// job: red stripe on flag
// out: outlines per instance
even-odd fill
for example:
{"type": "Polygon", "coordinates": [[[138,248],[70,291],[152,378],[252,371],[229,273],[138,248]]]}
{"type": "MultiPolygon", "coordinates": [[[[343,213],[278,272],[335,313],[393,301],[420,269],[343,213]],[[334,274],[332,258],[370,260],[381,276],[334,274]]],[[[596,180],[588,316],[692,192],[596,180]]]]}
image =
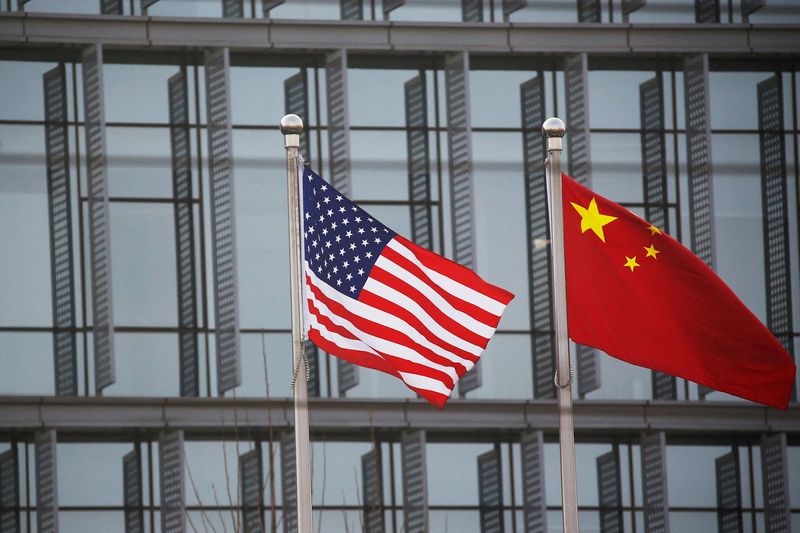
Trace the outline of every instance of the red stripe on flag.
{"type": "MultiPolygon", "coordinates": [[[[405,334],[376,322],[363,318],[353,313],[337,302],[324,295],[321,290],[312,283],[308,276],[307,283],[315,298],[326,305],[332,313],[346,320],[365,333],[405,347],[415,352],[426,359],[441,366],[453,368],[459,377],[467,371],[463,366],[437,354],[428,348],[417,343],[405,334]]],[[[418,370],[408,370],[411,372],[427,376],[449,384],[449,389],[454,386],[451,378],[438,369],[422,366],[427,370],[423,373],[418,370]],[[440,376],[446,376],[446,381],[440,376]]],[[[386,353],[371,346],[372,349],[379,353],[385,358],[399,359],[413,365],[419,364],[386,353]]]]}
{"type": "MultiPolygon", "coordinates": [[[[356,350],[343,346],[323,336],[317,325],[312,325],[310,330],[318,333],[320,337],[326,341],[330,350],[323,348],[338,357],[343,351],[347,356],[340,356],[351,362],[378,370],[402,379],[400,372],[424,376],[438,381],[451,390],[455,387],[455,381],[447,374],[431,367],[388,354],[372,348],[377,354],[361,350],[356,350]],[[357,361],[349,358],[357,358],[357,361]]],[[[334,332],[342,327],[336,325],[309,300],[309,307],[312,314],[321,325],[330,332],[334,332]]]]}
{"type": "Polygon", "coordinates": [[[513,294],[501,288],[488,283],[472,271],[465,267],[418,246],[401,235],[397,235],[393,238],[410,250],[420,262],[427,267],[499,302],[506,306],[514,298],[513,294]]]}
{"type": "MultiPolygon", "coordinates": [[[[371,271],[370,277],[398,291],[415,302],[434,320],[445,329],[451,332],[455,335],[474,345],[485,348],[489,340],[471,331],[448,316],[415,288],[404,281],[396,277],[382,269],[376,264],[371,271]]],[[[358,300],[363,301],[360,296],[358,300]]]]}
{"type": "MultiPolygon", "coordinates": [[[[437,293],[455,308],[463,312],[478,321],[491,327],[496,327],[499,322],[500,317],[489,312],[476,305],[462,299],[445,290],[431,279],[419,266],[391,248],[385,247],[381,255],[413,275],[437,293]]],[[[370,273],[374,272],[374,268],[370,273]]]]}
{"type": "Polygon", "coordinates": [[[446,342],[440,337],[431,332],[415,315],[406,309],[388,300],[365,289],[359,296],[359,301],[373,307],[381,308],[406,322],[428,340],[443,349],[463,359],[476,363],[480,357],[454,346],[446,342]]]}

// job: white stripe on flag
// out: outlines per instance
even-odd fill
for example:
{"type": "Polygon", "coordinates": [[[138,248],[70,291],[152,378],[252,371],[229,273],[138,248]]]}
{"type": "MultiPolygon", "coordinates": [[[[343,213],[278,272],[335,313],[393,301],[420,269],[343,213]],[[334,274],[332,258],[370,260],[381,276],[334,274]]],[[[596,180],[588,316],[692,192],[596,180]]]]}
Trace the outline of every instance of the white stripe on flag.
{"type": "Polygon", "coordinates": [[[470,302],[496,316],[500,317],[506,306],[494,299],[440,273],[427,267],[407,248],[396,239],[392,239],[386,246],[391,248],[419,266],[434,282],[448,292],[461,299],[470,302]]]}
{"type": "MultiPolygon", "coordinates": [[[[448,316],[476,334],[488,340],[493,334],[496,329],[478,321],[462,311],[454,307],[446,300],[429,286],[410,272],[385,257],[381,256],[375,264],[382,269],[415,288],[433,305],[448,316]]],[[[400,295],[414,306],[421,310],[423,309],[410,298],[393,289],[395,293],[400,295]]],[[[368,283],[375,281],[371,278],[368,283]]]]}
{"type": "MultiPolygon", "coordinates": [[[[314,298],[314,304],[321,314],[325,316],[337,325],[343,327],[364,342],[379,352],[429,367],[447,374],[456,382],[459,378],[457,372],[453,367],[439,364],[429,360],[409,347],[366,332],[358,328],[348,320],[333,312],[322,302],[314,298]]],[[[322,291],[326,297],[333,298],[328,292],[334,292],[339,295],[338,291],[329,288],[322,282],[312,277],[313,285],[322,291]]],[[[361,317],[370,320],[368,317],[361,317]]]]}
{"type": "Polygon", "coordinates": [[[414,388],[427,390],[441,394],[449,397],[452,393],[452,389],[450,389],[441,382],[435,379],[425,376],[403,372],[398,372],[406,384],[414,388]]]}
{"type": "MultiPolygon", "coordinates": [[[[320,336],[339,347],[346,350],[357,351],[372,353],[376,358],[383,359],[380,354],[361,341],[347,338],[339,334],[329,330],[317,320],[316,316],[312,312],[309,319],[309,328],[318,332],[320,336]]],[[[449,396],[452,390],[439,380],[422,375],[407,372],[397,371],[403,381],[409,386],[442,394],[449,396]]]]}
{"type": "MultiPolygon", "coordinates": [[[[397,316],[344,295],[331,287],[317,277],[310,268],[306,267],[306,272],[311,278],[314,286],[321,290],[326,297],[340,304],[353,314],[362,318],[390,328],[406,335],[415,342],[429,349],[440,356],[463,366],[468,370],[475,364],[471,361],[461,357],[429,341],[419,330],[397,316]]],[[[464,350],[477,356],[482,352],[482,348],[469,344],[471,349],[463,348],[464,350]]],[[[313,298],[313,294],[309,294],[308,298],[313,298]]],[[[433,331],[434,336],[439,336],[433,331]]],[[[422,321],[423,317],[418,317],[422,321]]]]}
{"type": "MultiPolygon", "coordinates": [[[[385,284],[374,279],[370,278],[365,285],[364,289],[399,305],[412,312],[417,319],[435,336],[452,345],[478,357],[484,348],[475,345],[454,334],[436,321],[434,318],[430,317],[427,313],[417,302],[393,288],[385,284]]],[[[438,350],[446,351],[442,347],[438,350]]],[[[413,328],[409,324],[408,328],[413,328]]]]}

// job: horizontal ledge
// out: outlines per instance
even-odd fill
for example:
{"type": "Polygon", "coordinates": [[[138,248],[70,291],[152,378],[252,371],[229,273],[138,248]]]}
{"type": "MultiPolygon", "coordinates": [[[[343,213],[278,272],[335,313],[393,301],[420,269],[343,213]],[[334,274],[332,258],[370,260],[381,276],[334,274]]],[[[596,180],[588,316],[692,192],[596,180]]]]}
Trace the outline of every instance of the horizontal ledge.
{"type": "MultiPolygon", "coordinates": [[[[181,428],[199,438],[219,438],[223,433],[245,428],[254,435],[264,435],[271,427],[278,430],[292,427],[293,417],[292,399],[165,398],[55,397],[3,396],[0,400],[0,435],[27,434],[38,428],[47,427],[78,437],[82,435],[128,438],[131,434],[154,432],[168,427],[181,428]]],[[[434,440],[492,439],[501,436],[509,438],[527,429],[537,429],[554,434],[558,429],[557,407],[554,401],[534,401],[452,400],[442,412],[419,400],[331,399],[313,399],[309,402],[312,431],[340,439],[364,437],[370,428],[386,434],[394,434],[411,429],[426,429],[434,440]]],[[[576,400],[574,412],[575,430],[578,439],[636,438],[645,431],[665,431],[678,438],[698,441],[752,438],[762,433],[777,431],[789,433],[791,440],[800,439],[800,407],[793,407],[787,413],[754,404],[699,401],[686,402],[620,401],[598,401],[576,400]]]]}
{"type": "Polygon", "coordinates": [[[519,52],[546,53],[643,53],[678,54],[705,52],[725,54],[795,54],[800,52],[800,25],[700,24],[663,24],[492,23],[474,24],[451,22],[407,22],[318,20],[242,19],[83,15],[5,12],[0,15],[0,46],[10,45],[58,44],[76,46],[99,42],[119,50],[194,50],[205,47],[229,47],[236,51],[267,51],[273,48],[321,52],[344,48],[355,51],[381,50],[420,53],[466,50],[471,52],[511,54],[519,52]]]}

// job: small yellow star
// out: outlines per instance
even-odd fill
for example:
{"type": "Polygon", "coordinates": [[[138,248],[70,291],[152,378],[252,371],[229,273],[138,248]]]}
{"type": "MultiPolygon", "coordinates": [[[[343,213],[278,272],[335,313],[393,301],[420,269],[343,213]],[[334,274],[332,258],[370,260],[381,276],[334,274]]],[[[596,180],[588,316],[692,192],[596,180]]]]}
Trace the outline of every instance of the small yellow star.
{"type": "Polygon", "coordinates": [[[636,261],[636,256],[632,257],[633,258],[625,256],[627,261],[623,266],[625,267],[629,267],[631,271],[632,273],[636,267],[640,267],[640,266],[636,261]]]}
{"type": "Polygon", "coordinates": [[[661,252],[655,248],[653,244],[651,244],[650,247],[645,247],[643,248],[647,251],[646,257],[652,257],[657,260],[657,254],[661,252]]]}
{"type": "Polygon", "coordinates": [[[650,225],[648,229],[651,231],[651,235],[655,235],[656,234],[660,235],[662,234],[661,230],[653,225],[650,225]]]}
{"type": "Polygon", "coordinates": [[[584,207],[573,202],[571,204],[581,217],[581,232],[584,233],[589,229],[593,231],[601,241],[605,242],[603,227],[613,221],[617,219],[617,217],[602,214],[599,212],[595,198],[591,199],[588,208],[584,207]]]}

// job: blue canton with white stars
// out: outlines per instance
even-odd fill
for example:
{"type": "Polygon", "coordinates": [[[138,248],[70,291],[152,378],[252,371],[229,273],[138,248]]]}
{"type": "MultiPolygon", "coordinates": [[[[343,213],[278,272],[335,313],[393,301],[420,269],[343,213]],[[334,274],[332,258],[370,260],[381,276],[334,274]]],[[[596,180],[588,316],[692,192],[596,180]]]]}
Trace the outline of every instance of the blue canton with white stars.
{"type": "Polygon", "coordinates": [[[332,186],[309,169],[304,167],[302,179],[305,259],[309,267],[317,277],[341,293],[353,298],[357,298],[368,278],[370,271],[386,245],[396,234],[349,200],[332,186]]]}

